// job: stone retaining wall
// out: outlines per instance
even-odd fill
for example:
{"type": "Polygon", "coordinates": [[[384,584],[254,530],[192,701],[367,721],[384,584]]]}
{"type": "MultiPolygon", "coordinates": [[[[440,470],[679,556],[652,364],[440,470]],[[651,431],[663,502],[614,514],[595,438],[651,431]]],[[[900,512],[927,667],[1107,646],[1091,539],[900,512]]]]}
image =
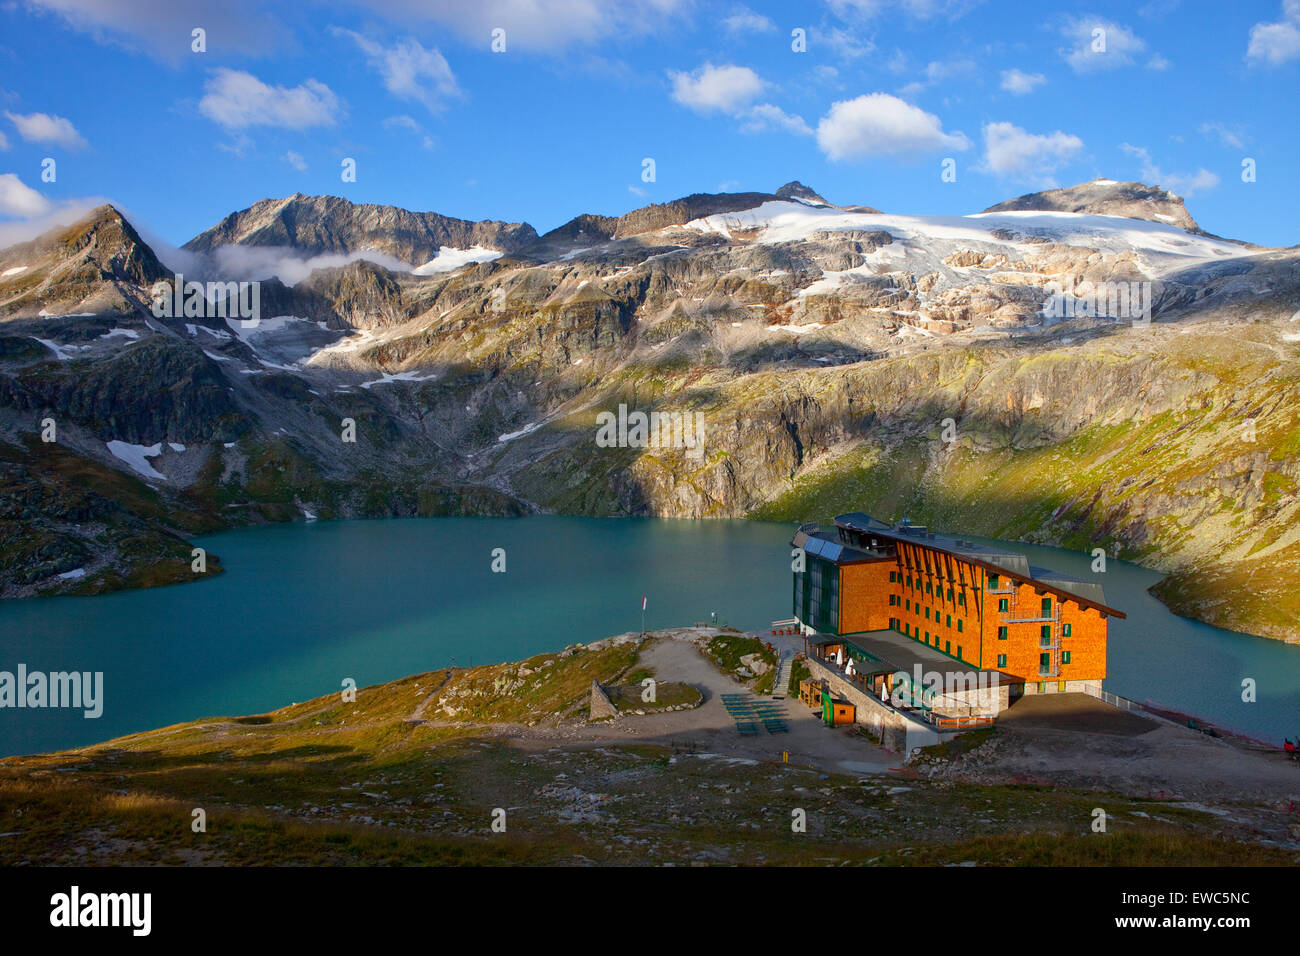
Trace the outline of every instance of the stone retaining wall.
{"type": "Polygon", "coordinates": [[[826,680],[832,694],[848,701],[856,707],[856,723],[866,727],[881,740],[882,746],[894,752],[909,754],[913,748],[929,746],[938,743],[942,738],[937,730],[896,710],[849,682],[814,658],[810,657],[805,660],[813,678],[826,680]]]}

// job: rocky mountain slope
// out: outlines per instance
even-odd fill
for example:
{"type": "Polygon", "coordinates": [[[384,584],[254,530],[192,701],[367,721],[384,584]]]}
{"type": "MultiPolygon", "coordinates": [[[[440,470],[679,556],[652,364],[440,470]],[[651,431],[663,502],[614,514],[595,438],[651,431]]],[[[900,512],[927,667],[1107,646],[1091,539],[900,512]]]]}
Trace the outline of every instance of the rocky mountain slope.
{"type": "Polygon", "coordinates": [[[218,224],[189,241],[184,248],[196,252],[209,252],[228,245],[288,247],[310,255],[345,254],[364,249],[384,254],[416,267],[436,257],[443,246],[460,249],[482,247],[510,252],[535,240],[538,236],[531,226],[519,223],[471,222],[430,212],[418,213],[395,207],[352,203],[339,197],[294,195],[285,199],[261,201],[244,210],[229,215],[218,224]]]}
{"type": "Polygon", "coordinates": [[[1186,209],[1182,198],[1167,190],[1137,182],[1118,182],[1106,179],[1098,179],[1075,186],[1032,193],[986,208],[985,213],[1016,211],[1054,211],[1116,216],[1153,221],[1172,225],[1191,233],[1205,235],[1186,209]]]}
{"type": "Polygon", "coordinates": [[[133,504],[88,547],[69,496],[49,491],[40,575],[0,568],[0,594],[11,596],[119,583],[152,560],[185,577],[172,543],[196,528],[316,516],[547,512],[820,519],[853,507],[970,532],[1098,548],[1172,572],[1159,591],[1175,609],[1227,626],[1295,641],[1300,595],[1291,585],[1298,549],[1295,399],[1300,252],[1225,241],[1201,232],[1177,198],[1150,186],[1100,181],[1012,201],[975,216],[913,217],[830,203],[799,182],[769,193],[698,195],[612,217],[583,215],[540,237],[530,226],[469,222],[322,197],[262,201],[190,242],[195,272],[217,280],[234,253],[275,247],[259,278],[262,317],[255,327],[211,315],[159,319],[146,312],[147,286],[171,275],[110,206],[75,227],[0,252],[0,445],[10,460],[9,515],[25,514],[51,447],[37,438],[47,418],[58,424],[58,452],[158,503],[147,514],[133,504]],[[624,407],[700,424],[700,443],[598,443],[600,417],[624,407]],[[324,266],[309,260],[325,251],[353,258],[324,266]],[[448,268],[411,269],[437,256],[448,268]],[[138,547],[140,527],[157,536],[138,547]]]}

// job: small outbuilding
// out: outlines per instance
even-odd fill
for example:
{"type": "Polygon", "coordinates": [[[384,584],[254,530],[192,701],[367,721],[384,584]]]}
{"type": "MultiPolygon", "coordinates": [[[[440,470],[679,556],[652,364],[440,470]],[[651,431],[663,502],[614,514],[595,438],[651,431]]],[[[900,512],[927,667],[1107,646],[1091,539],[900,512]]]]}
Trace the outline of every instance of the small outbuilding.
{"type": "Polygon", "coordinates": [[[822,720],[828,726],[834,727],[854,723],[856,719],[856,706],[850,702],[842,699],[834,698],[829,692],[823,691],[822,696],[822,720]]]}

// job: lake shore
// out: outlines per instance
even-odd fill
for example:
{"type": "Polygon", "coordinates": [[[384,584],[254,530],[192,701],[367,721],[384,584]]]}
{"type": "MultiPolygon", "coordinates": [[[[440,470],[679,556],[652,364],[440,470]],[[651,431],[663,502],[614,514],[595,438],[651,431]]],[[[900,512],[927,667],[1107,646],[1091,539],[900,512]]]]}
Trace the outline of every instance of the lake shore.
{"type": "Polygon", "coordinates": [[[1122,737],[1028,724],[965,735],[911,759],[883,751],[854,728],[828,729],[796,699],[787,701],[789,733],[744,737],[718,703],[719,692],[749,693],[742,674],[718,668],[711,641],[743,636],[710,628],[678,628],[645,635],[631,633],[514,663],[442,670],[313,700],[261,715],[196,721],[56,754],[0,759],[0,813],[12,823],[0,844],[0,863],[218,865],[273,864],[817,864],[843,862],[886,864],[1199,865],[1294,865],[1300,861],[1300,765],[1245,752],[1169,724],[1122,737]],[[699,689],[701,705],[598,722],[588,720],[591,682],[640,687],[644,677],[699,689]],[[1105,833],[1092,828],[1098,806],[1106,811],[1105,833]]]}

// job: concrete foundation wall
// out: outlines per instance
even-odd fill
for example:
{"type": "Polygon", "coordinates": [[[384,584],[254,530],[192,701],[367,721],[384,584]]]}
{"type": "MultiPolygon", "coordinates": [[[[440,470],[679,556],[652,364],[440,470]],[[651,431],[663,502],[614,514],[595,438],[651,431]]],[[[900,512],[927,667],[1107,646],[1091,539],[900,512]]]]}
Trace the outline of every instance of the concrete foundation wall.
{"type": "Polygon", "coordinates": [[[1093,696],[1099,696],[1103,688],[1103,680],[1088,680],[1066,681],[1064,689],[1060,688],[1059,680],[1046,680],[1045,689],[1040,690],[1039,682],[1026,681],[1024,685],[1024,695],[1066,693],[1089,693],[1093,696]]]}
{"type": "Polygon", "coordinates": [[[931,706],[935,713],[944,716],[979,716],[996,717],[1009,706],[1009,685],[1003,685],[993,688],[952,691],[937,695],[931,706]]]}

